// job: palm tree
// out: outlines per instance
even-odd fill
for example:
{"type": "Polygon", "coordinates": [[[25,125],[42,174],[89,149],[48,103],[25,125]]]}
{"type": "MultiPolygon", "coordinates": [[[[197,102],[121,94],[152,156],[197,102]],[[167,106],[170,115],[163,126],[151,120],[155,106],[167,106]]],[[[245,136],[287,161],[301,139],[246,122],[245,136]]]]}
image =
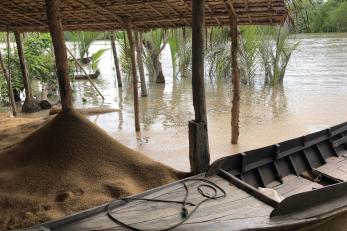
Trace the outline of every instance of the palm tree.
{"type": "Polygon", "coordinates": [[[171,57],[173,69],[173,76],[176,77],[181,73],[181,77],[187,77],[191,75],[191,62],[192,58],[191,35],[191,30],[187,30],[184,28],[180,29],[171,30],[169,34],[168,33],[169,38],[169,40],[168,38],[171,53],[171,57]]]}
{"type": "Polygon", "coordinates": [[[286,69],[293,51],[296,49],[299,43],[295,42],[291,35],[289,28],[284,26],[276,26],[274,27],[266,26],[264,27],[258,27],[258,32],[260,35],[259,51],[261,63],[263,69],[265,73],[265,84],[273,86],[277,84],[282,84],[285,75],[286,69]]]}
{"type": "Polygon", "coordinates": [[[143,44],[145,48],[145,63],[147,67],[147,71],[148,71],[151,78],[155,77],[156,79],[156,83],[165,83],[165,78],[163,74],[162,67],[162,63],[161,65],[160,58],[161,54],[165,47],[168,42],[168,37],[166,34],[166,32],[160,29],[156,29],[158,30],[152,30],[151,32],[144,34],[143,40],[143,44]]]}

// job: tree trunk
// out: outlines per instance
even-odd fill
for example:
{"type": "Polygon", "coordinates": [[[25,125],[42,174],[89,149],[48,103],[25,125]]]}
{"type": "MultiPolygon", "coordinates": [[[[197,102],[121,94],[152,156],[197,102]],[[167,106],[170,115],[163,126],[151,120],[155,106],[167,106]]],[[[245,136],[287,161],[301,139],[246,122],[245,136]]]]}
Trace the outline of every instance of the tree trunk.
{"type": "Polygon", "coordinates": [[[137,62],[139,66],[138,68],[139,70],[141,85],[141,96],[143,97],[147,96],[147,92],[146,85],[144,69],[143,65],[142,54],[142,47],[141,36],[141,32],[135,32],[136,48],[137,58],[137,62]]]}
{"type": "Polygon", "coordinates": [[[54,49],[56,65],[59,87],[60,94],[62,107],[62,112],[69,110],[73,108],[72,101],[72,94],[68,70],[68,66],[66,48],[60,13],[60,0],[45,0],[46,6],[46,12],[48,23],[49,28],[52,39],[54,49]]]}
{"type": "Polygon", "coordinates": [[[0,63],[1,69],[5,78],[7,85],[8,91],[9,101],[11,105],[13,116],[15,116],[17,115],[17,111],[14,97],[12,84],[11,77],[8,73],[5,67],[2,56],[1,51],[0,49],[0,63]]]}
{"type": "Polygon", "coordinates": [[[236,144],[238,143],[239,131],[239,125],[240,103],[240,76],[238,66],[237,55],[238,57],[238,38],[237,19],[235,15],[231,13],[231,23],[230,27],[231,33],[231,48],[232,68],[232,72],[233,94],[232,106],[231,115],[232,116],[231,121],[232,135],[231,142],[232,144],[236,144]]]}
{"type": "Polygon", "coordinates": [[[113,55],[114,59],[115,66],[116,70],[116,74],[118,87],[122,87],[121,73],[120,70],[119,62],[117,52],[114,36],[115,35],[111,34],[110,39],[112,50],[113,55]]]}
{"type": "Polygon", "coordinates": [[[22,42],[20,35],[21,34],[17,31],[14,31],[15,38],[17,46],[18,53],[20,64],[22,74],[22,78],[25,90],[25,92],[26,96],[25,101],[31,101],[32,99],[32,94],[30,84],[29,76],[27,66],[25,62],[23,45],[22,42]]]}
{"type": "Polygon", "coordinates": [[[156,63],[157,74],[156,83],[165,83],[165,78],[163,74],[162,65],[159,59],[159,53],[156,57],[156,61],[157,65],[156,63]]]}
{"type": "Polygon", "coordinates": [[[205,97],[204,74],[204,37],[205,21],[204,23],[205,12],[204,8],[205,2],[204,0],[192,0],[193,15],[192,24],[192,80],[193,100],[195,115],[195,120],[189,122],[189,152],[191,171],[195,174],[203,172],[208,168],[210,159],[208,137],[207,118],[205,97]]]}
{"type": "Polygon", "coordinates": [[[135,51],[135,43],[133,37],[132,32],[130,28],[127,28],[127,33],[130,47],[131,65],[132,76],[133,84],[134,103],[135,129],[136,131],[140,131],[139,112],[138,92],[137,84],[138,82],[137,77],[135,51]]]}
{"type": "Polygon", "coordinates": [[[24,52],[22,41],[20,35],[20,34],[16,29],[14,32],[18,53],[20,64],[22,74],[22,78],[25,90],[25,93],[26,97],[22,107],[22,112],[27,113],[35,112],[40,111],[40,107],[38,103],[33,100],[30,81],[27,66],[25,61],[24,52]]]}

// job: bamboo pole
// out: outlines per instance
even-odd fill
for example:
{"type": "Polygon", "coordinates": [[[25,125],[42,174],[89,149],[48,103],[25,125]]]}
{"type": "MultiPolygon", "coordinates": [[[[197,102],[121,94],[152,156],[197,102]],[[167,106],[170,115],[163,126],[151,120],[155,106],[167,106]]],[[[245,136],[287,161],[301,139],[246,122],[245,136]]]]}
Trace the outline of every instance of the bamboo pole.
{"type": "Polygon", "coordinates": [[[204,20],[205,16],[205,0],[192,0],[193,15],[192,24],[192,80],[193,100],[195,115],[195,120],[189,122],[189,152],[191,171],[195,174],[206,171],[209,166],[210,156],[209,149],[206,108],[204,78],[204,40],[205,32],[204,34],[205,24],[204,20]]]}
{"type": "Polygon", "coordinates": [[[139,32],[135,32],[136,48],[137,58],[137,62],[140,76],[141,86],[141,95],[142,97],[146,97],[147,95],[147,91],[145,77],[143,62],[142,57],[142,44],[141,40],[142,40],[141,32],[137,31],[139,32]]]}
{"type": "Polygon", "coordinates": [[[60,97],[61,97],[62,110],[65,111],[69,110],[73,108],[72,101],[72,93],[70,84],[70,80],[68,70],[68,66],[66,48],[64,37],[64,34],[62,26],[60,11],[60,0],[45,0],[46,12],[48,23],[49,28],[52,39],[54,49],[58,80],[59,84],[60,97]]]}
{"type": "Polygon", "coordinates": [[[238,35],[237,18],[235,14],[231,12],[230,15],[231,22],[230,23],[231,46],[232,69],[232,76],[233,92],[233,96],[231,114],[231,130],[232,135],[231,142],[232,144],[236,144],[238,143],[239,133],[239,128],[240,106],[240,76],[238,67],[238,63],[237,59],[238,55],[238,35]]]}
{"type": "Polygon", "coordinates": [[[76,58],[68,48],[66,46],[66,50],[77,64],[87,78],[93,87],[102,98],[104,101],[104,96],[102,94],[98,89],[91,79],[86,71],[83,67],[82,65],[76,58]]]}
{"type": "Polygon", "coordinates": [[[1,69],[5,78],[7,85],[8,91],[9,101],[11,104],[11,105],[13,116],[16,116],[17,114],[17,110],[14,97],[12,84],[11,77],[6,69],[2,56],[1,49],[0,52],[0,61],[1,69]]]}
{"type": "Polygon", "coordinates": [[[115,66],[116,70],[116,74],[118,87],[122,87],[121,73],[120,70],[119,61],[118,57],[117,52],[115,41],[114,35],[111,33],[110,39],[112,50],[113,55],[114,59],[115,66]]]}
{"type": "Polygon", "coordinates": [[[132,32],[129,26],[127,28],[127,32],[130,48],[131,67],[132,77],[133,87],[134,103],[135,129],[136,131],[140,131],[139,112],[138,92],[137,83],[138,83],[136,69],[135,49],[135,43],[133,37],[132,32]]]}
{"type": "Polygon", "coordinates": [[[24,51],[22,41],[20,35],[20,33],[16,30],[15,29],[14,33],[17,46],[18,55],[19,57],[20,65],[22,76],[22,78],[25,90],[25,94],[26,96],[25,101],[28,102],[32,101],[32,93],[30,85],[30,81],[27,67],[24,56],[24,51]]]}

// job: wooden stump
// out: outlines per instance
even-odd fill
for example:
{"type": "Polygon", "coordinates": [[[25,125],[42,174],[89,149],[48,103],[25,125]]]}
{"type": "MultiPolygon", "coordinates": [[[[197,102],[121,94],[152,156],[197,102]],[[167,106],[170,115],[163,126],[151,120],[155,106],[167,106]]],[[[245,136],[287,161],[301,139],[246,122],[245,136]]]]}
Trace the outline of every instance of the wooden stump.
{"type": "Polygon", "coordinates": [[[207,125],[203,122],[198,123],[198,122],[193,121],[189,121],[189,157],[190,161],[191,171],[193,174],[197,174],[206,171],[209,166],[210,158],[209,148],[208,141],[207,125]]]}

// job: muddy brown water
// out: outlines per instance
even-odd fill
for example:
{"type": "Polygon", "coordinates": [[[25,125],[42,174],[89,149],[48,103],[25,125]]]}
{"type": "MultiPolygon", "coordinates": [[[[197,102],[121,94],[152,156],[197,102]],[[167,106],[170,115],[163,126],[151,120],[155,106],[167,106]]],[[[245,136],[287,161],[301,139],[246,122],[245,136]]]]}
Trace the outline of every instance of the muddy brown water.
{"type": "MultiPolygon", "coordinates": [[[[255,87],[242,87],[241,102],[240,139],[238,145],[230,145],[230,138],[231,134],[230,121],[231,99],[232,91],[230,79],[217,79],[206,77],[206,96],[211,159],[214,160],[223,156],[260,147],[304,135],[313,132],[347,121],[347,33],[336,34],[301,34],[296,37],[300,44],[293,54],[287,70],[283,87],[269,88],[263,88],[261,71],[257,73],[255,87]]],[[[103,102],[87,81],[80,81],[74,82],[74,104],[79,107],[87,107],[102,106],[120,108],[120,112],[91,116],[89,118],[122,143],[174,168],[185,171],[189,171],[188,144],[188,121],[194,118],[194,113],[192,102],[191,79],[179,78],[173,78],[169,51],[167,47],[162,58],[166,84],[148,83],[148,97],[140,98],[141,132],[135,133],[134,125],[132,93],[130,82],[123,78],[125,85],[122,90],[117,88],[115,82],[115,72],[110,48],[106,53],[100,62],[101,75],[95,82],[105,97],[103,102]]],[[[101,48],[110,47],[107,41],[95,43],[91,48],[92,52],[101,48]]],[[[340,220],[341,225],[333,230],[347,230],[347,223],[340,220]]]]}
{"type": "MultiPolygon", "coordinates": [[[[262,82],[262,73],[258,71],[254,87],[243,86],[241,97],[240,140],[238,145],[230,145],[231,132],[230,117],[232,89],[230,79],[217,79],[206,76],[206,98],[208,114],[208,124],[211,156],[212,160],[231,154],[271,144],[313,132],[346,121],[347,115],[347,33],[330,34],[301,34],[296,37],[300,44],[293,54],[287,70],[283,87],[269,88],[264,88],[262,82]]],[[[141,133],[135,134],[133,111],[133,99],[130,81],[123,75],[124,89],[118,89],[115,84],[115,73],[110,49],[106,52],[99,65],[102,74],[95,82],[105,97],[103,102],[87,80],[74,82],[74,104],[78,107],[89,107],[100,106],[120,108],[120,112],[91,116],[90,119],[106,130],[114,137],[123,143],[146,154],[155,159],[180,170],[189,171],[188,148],[188,121],[194,118],[194,113],[192,101],[191,78],[173,78],[170,53],[168,47],[162,56],[162,60],[166,84],[148,83],[148,97],[140,98],[141,133]]],[[[110,48],[108,40],[94,43],[91,48],[91,53],[101,48],[110,48]]]]}

